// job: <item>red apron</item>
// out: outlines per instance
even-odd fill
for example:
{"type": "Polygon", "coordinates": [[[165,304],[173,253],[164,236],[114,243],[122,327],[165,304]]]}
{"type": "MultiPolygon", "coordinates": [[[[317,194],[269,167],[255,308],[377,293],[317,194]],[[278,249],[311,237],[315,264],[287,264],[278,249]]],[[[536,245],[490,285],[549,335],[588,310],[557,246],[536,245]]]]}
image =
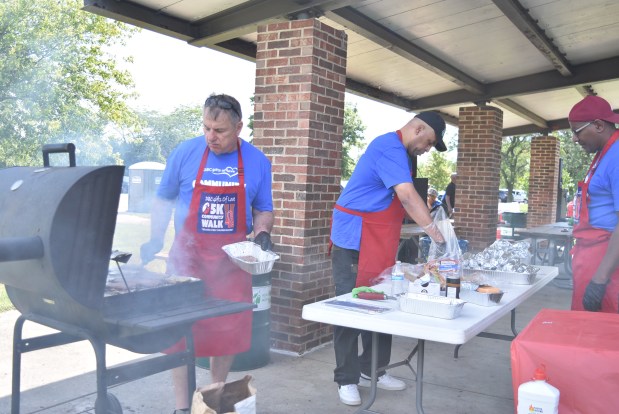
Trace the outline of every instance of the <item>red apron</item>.
{"type": "MultiPolygon", "coordinates": [[[[592,227],[589,222],[588,201],[588,186],[601,160],[608,150],[619,137],[619,130],[612,136],[601,151],[596,154],[585,177],[584,181],[579,181],[576,198],[574,205],[574,217],[578,222],[573,229],[573,235],[576,240],[576,245],[572,250],[573,258],[572,262],[573,278],[573,292],[571,310],[585,310],[582,304],[582,300],[587,286],[595,273],[599,264],[606,252],[610,238],[612,233],[606,230],[592,227]]],[[[602,302],[601,312],[617,313],[619,309],[619,268],[612,275],[602,302]]]]}
{"type": "MultiPolygon", "coordinates": [[[[372,286],[380,281],[374,279],[378,276],[387,268],[394,265],[398,247],[403,220],[405,216],[405,210],[396,194],[387,209],[376,212],[361,212],[343,207],[336,204],[335,208],[339,210],[362,218],[362,226],[357,279],[356,280],[356,287],[363,286],[372,286]]],[[[398,136],[402,142],[401,132],[397,130],[398,136]]]]}
{"type": "MultiPolygon", "coordinates": [[[[244,173],[240,144],[237,142],[239,186],[209,186],[200,184],[209,153],[208,146],[204,153],[197,175],[188,215],[182,229],[176,236],[169,254],[168,273],[196,277],[204,281],[204,296],[236,301],[252,303],[252,285],[251,276],[230,261],[221,246],[246,240],[246,205],[244,173]]],[[[241,313],[202,320],[193,325],[196,357],[231,355],[246,351],[250,348],[251,336],[252,310],[241,313]]],[[[166,351],[175,352],[184,349],[184,339],[166,351]]]]}

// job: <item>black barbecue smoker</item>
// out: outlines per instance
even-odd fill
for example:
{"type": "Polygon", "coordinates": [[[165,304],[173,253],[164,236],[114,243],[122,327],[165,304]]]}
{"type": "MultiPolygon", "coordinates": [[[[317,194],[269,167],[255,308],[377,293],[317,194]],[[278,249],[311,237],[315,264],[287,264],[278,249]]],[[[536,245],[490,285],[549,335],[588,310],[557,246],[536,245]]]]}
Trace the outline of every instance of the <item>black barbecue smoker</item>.
{"type": "MultiPolygon", "coordinates": [[[[71,144],[57,144],[43,147],[44,167],[14,167],[0,170],[0,276],[12,303],[21,313],[14,327],[11,414],[19,414],[21,354],[84,340],[90,341],[96,356],[97,395],[95,406],[95,414],[123,414],[120,402],[106,390],[110,386],[131,381],[180,366],[187,365],[190,392],[195,389],[195,361],[191,325],[198,320],[240,312],[253,308],[253,304],[203,298],[202,282],[198,279],[177,276],[172,283],[167,275],[157,275],[138,269],[130,273],[140,280],[150,280],[149,288],[139,289],[121,273],[125,290],[120,289],[111,294],[106,293],[115,227],[124,167],[120,166],[89,167],[75,166],[75,146],[71,144]],[[110,368],[106,367],[106,345],[111,344],[137,353],[150,354],[160,352],[185,337],[186,349],[179,353],[159,355],[145,360],[110,368]],[[56,329],[58,333],[22,339],[22,327],[27,320],[56,329]],[[68,152],[70,167],[49,167],[49,153],[68,152]]],[[[116,256],[116,263],[124,261],[116,256]]]]}

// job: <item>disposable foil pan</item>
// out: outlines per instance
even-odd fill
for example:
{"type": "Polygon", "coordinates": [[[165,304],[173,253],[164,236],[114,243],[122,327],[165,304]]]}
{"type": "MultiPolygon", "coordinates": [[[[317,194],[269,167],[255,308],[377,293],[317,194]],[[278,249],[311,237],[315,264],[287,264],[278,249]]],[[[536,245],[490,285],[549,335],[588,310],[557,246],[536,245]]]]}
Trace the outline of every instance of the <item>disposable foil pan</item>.
{"type": "Polygon", "coordinates": [[[460,299],[429,295],[425,294],[408,293],[399,297],[399,302],[400,310],[404,312],[433,317],[445,319],[453,319],[459,316],[463,307],[465,302],[460,299]]]}
{"type": "Polygon", "coordinates": [[[463,281],[469,281],[480,284],[486,284],[493,285],[502,284],[531,285],[535,281],[536,273],[521,273],[487,270],[463,269],[463,281]]]}
{"type": "Polygon", "coordinates": [[[280,259],[280,256],[270,251],[263,251],[260,246],[250,241],[241,242],[227,245],[222,247],[230,259],[243,270],[253,275],[263,274],[271,271],[275,261],[280,259]]]}
{"type": "Polygon", "coordinates": [[[503,292],[497,293],[482,293],[472,289],[467,289],[461,288],[459,297],[466,302],[482,306],[494,306],[498,305],[504,293],[503,292]]]}

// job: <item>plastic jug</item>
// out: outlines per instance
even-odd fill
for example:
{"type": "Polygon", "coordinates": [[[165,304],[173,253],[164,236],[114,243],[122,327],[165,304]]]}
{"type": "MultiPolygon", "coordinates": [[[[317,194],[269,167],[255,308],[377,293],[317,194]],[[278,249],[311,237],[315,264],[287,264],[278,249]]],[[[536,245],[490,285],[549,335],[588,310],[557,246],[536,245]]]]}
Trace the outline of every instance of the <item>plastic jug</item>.
{"type": "Polygon", "coordinates": [[[543,366],[536,368],[532,381],[521,384],[518,389],[518,399],[517,414],[558,414],[558,410],[560,393],[558,389],[546,382],[547,377],[543,366]]]}

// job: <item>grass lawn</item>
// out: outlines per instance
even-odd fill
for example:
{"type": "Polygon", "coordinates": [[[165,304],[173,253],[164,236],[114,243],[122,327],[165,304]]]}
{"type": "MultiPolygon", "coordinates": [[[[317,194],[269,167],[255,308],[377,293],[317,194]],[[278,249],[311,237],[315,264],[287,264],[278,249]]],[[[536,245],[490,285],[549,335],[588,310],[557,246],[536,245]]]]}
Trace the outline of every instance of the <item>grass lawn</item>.
{"type": "MultiPolygon", "coordinates": [[[[119,213],[115,230],[112,249],[129,252],[133,254],[129,262],[132,266],[141,264],[140,254],[140,246],[149,240],[150,234],[150,214],[128,213],[119,213]]],[[[7,295],[4,285],[0,284],[0,313],[14,308],[7,295]]],[[[173,240],[173,227],[172,220],[167,231],[163,251],[167,252],[170,248],[173,240]]],[[[155,260],[148,265],[149,270],[160,272],[165,272],[165,262],[161,260],[155,260]]],[[[110,264],[115,267],[114,263],[110,264]]]]}
{"type": "Polygon", "coordinates": [[[4,285],[0,284],[0,312],[3,312],[14,309],[13,305],[12,304],[7,295],[4,285]]]}

